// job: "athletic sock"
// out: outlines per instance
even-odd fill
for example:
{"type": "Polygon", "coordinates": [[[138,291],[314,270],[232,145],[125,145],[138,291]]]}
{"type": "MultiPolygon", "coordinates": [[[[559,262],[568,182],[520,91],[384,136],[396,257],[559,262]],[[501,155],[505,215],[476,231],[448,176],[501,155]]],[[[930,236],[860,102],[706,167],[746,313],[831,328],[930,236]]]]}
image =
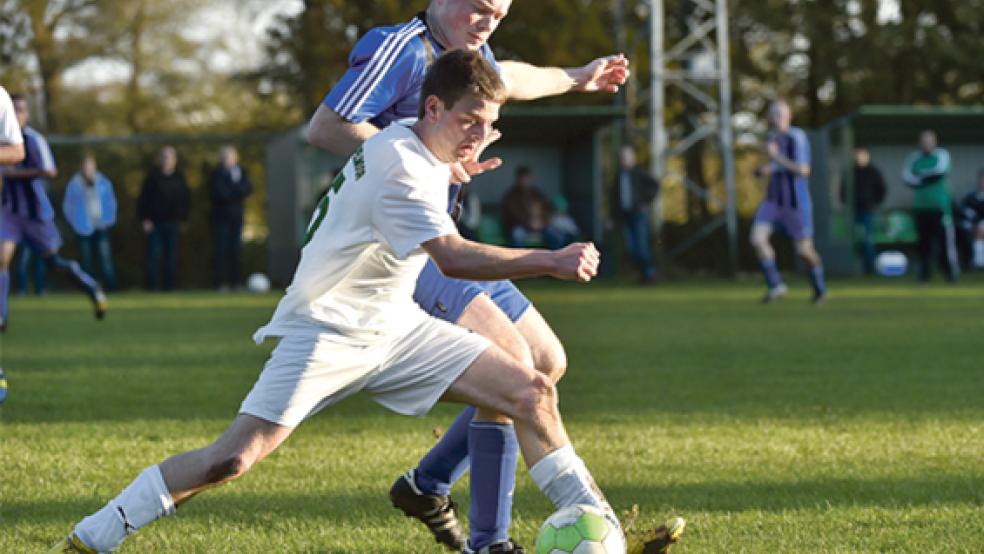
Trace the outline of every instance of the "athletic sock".
{"type": "Polygon", "coordinates": [[[74,532],[85,545],[99,552],[110,552],[115,550],[128,535],[157,519],[174,513],[175,506],[161,474],[159,467],[155,465],[147,468],[126,488],[115,498],[109,502],[100,510],[84,519],[75,527],[74,532]]]}
{"type": "Polygon", "coordinates": [[[0,271],[0,323],[6,322],[8,310],[7,311],[10,283],[9,271],[0,271]]]}
{"type": "Polygon", "coordinates": [[[508,539],[511,520],[512,498],[515,485],[516,466],[519,456],[519,447],[513,425],[490,422],[471,422],[468,440],[471,469],[470,547],[476,551],[488,545],[508,539]]]}
{"type": "Polygon", "coordinates": [[[458,480],[469,467],[469,428],[476,411],[475,407],[467,407],[455,420],[439,441],[421,460],[414,472],[414,480],[417,487],[423,494],[444,496],[450,494],[451,484],[458,480]]]}
{"type": "Polygon", "coordinates": [[[979,239],[974,241],[974,265],[979,268],[984,268],[984,240],[979,239]]]}
{"type": "Polygon", "coordinates": [[[760,266],[765,278],[768,288],[773,289],[782,284],[782,279],[778,269],[774,258],[770,258],[766,259],[760,259],[760,266]]]}
{"type": "Polygon", "coordinates": [[[810,281],[817,295],[821,295],[825,293],[826,289],[824,275],[824,270],[822,264],[811,268],[810,267],[809,274],[810,281]]]}
{"type": "Polygon", "coordinates": [[[87,291],[91,295],[95,293],[100,287],[99,283],[92,277],[82,269],[78,262],[64,258],[56,253],[49,258],[51,266],[61,271],[67,272],[76,283],[87,291]]]}
{"type": "Polygon", "coordinates": [[[534,465],[529,471],[530,476],[539,489],[550,499],[558,509],[577,504],[588,504],[610,513],[611,508],[588,471],[584,463],[576,454],[571,445],[567,445],[548,454],[534,465]]]}

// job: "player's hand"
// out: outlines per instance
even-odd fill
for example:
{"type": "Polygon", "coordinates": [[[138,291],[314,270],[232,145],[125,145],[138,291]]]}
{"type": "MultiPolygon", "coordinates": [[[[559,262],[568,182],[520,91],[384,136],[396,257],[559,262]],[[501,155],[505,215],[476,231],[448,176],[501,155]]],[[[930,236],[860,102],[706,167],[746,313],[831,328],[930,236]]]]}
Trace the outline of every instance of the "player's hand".
{"type": "Polygon", "coordinates": [[[629,61],[622,53],[611,56],[599,58],[582,67],[575,78],[574,89],[583,92],[596,92],[600,91],[615,93],[619,90],[619,86],[625,83],[630,75],[629,67],[629,61]]]}
{"type": "Polygon", "coordinates": [[[154,225],[152,221],[150,220],[143,220],[142,222],[142,226],[143,230],[146,234],[150,234],[153,230],[154,229],[154,225]]]}
{"type": "Polygon", "coordinates": [[[502,162],[501,158],[495,157],[480,162],[479,159],[486,148],[503,136],[497,129],[493,129],[486,139],[476,150],[474,156],[470,159],[463,162],[458,162],[451,164],[452,181],[456,183],[469,183],[472,177],[495,169],[501,166],[502,162]]]}
{"type": "Polygon", "coordinates": [[[767,152],[770,158],[774,159],[779,156],[779,148],[777,143],[773,141],[769,141],[767,147],[767,152]]]}
{"type": "Polygon", "coordinates": [[[553,253],[556,259],[556,269],[552,276],[565,280],[576,280],[585,284],[596,276],[600,259],[600,254],[592,242],[586,243],[574,243],[553,253]]]}

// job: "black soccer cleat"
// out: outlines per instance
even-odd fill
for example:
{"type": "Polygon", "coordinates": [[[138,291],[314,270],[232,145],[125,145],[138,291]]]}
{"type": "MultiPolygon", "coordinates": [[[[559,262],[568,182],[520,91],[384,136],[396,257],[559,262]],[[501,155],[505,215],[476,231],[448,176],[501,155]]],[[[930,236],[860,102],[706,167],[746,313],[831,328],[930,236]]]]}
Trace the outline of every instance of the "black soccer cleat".
{"type": "Polygon", "coordinates": [[[100,287],[91,291],[90,298],[93,304],[94,315],[97,320],[102,320],[108,310],[108,303],[107,298],[104,292],[100,287]]]}
{"type": "Polygon", "coordinates": [[[390,498],[394,507],[400,509],[407,517],[414,518],[424,523],[433,535],[436,541],[452,550],[460,552],[466,547],[467,536],[463,530],[456,514],[457,505],[449,496],[429,495],[422,494],[413,483],[413,469],[396,480],[389,493],[390,498]]]}

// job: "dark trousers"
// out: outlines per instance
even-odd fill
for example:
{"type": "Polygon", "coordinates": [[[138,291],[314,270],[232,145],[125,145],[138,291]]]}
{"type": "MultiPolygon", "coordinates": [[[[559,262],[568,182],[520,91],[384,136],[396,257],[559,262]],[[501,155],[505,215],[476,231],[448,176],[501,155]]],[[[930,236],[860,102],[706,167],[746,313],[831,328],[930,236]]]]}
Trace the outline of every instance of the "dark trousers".
{"type": "Polygon", "coordinates": [[[41,252],[33,246],[31,242],[24,240],[19,245],[14,267],[15,271],[16,289],[19,294],[26,294],[29,280],[33,277],[35,294],[40,295],[44,293],[46,289],[47,268],[41,252]]]}
{"type": "Polygon", "coordinates": [[[146,279],[146,285],[149,290],[161,290],[169,291],[174,289],[177,266],[178,234],[179,223],[174,221],[154,222],[154,228],[147,238],[146,279]],[[159,287],[160,283],[158,278],[161,273],[163,277],[163,286],[159,287]],[[163,266],[161,271],[157,270],[159,265],[163,266]]]}
{"type": "Polygon", "coordinates": [[[623,214],[624,220],[624,230],[626,243],[633,258],[639,266],[642,279],[646,280],[654,278],[656,273],[653,263],[651,241],[651,228],[648,214],[642,210],[634,210],[623,214]]]}
{"type": "Polygon", "coordinates": [[[955,282],[959,276],[959,268],[957,255],[954,229],[951,216],[945,214],[941,211],[920,211],[915,213],[915,220],[918,237],[918,248],[920,259],[917,277],[921,281],[927,281],[931,278],[933,258],[936,257],[948,279],[955,282]]]}
{"type": "Polygon", "coordinates": [[[78,236],[80,259],[83,270],[91,275],[95,274],[93,263],[93,254],[95,256],[104,287],[109,290],[114,290],[118,289],[113,263],[108,230],[97,230],[88,236],[78,236]]]}
{"type": "Polygon", "coordinates": [[[860,232],[858,239],[858,245],[862,259],[864,272],[867,276],[874,274],[875,249],[874,240],[874,214],[872,211],[858,208],[855,213],[855,220],[856,226],[860,232]]]}
{"type": "Polygon", "coordinates": [[[238,286],[240,282],[242,240],[241,239],[243,223],[242,218],[212,219],[214,255],[214,284],[216,288],[226,285],[233,287],[238,286]]]}

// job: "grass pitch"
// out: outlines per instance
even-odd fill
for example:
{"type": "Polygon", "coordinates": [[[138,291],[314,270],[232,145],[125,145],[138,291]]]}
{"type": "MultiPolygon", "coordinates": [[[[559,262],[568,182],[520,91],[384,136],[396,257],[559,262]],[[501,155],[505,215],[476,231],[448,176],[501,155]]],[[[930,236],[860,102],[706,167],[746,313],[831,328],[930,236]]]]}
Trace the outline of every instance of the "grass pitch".
{"type": "MultiPolygon", "coordinates": [[[[562,410],[575,445],[614,504],[622,510],[638,504],[643,525],[681,514],[690,521],[685,539],[675,552],[982,552],[984,543],[984,287],[980,282],[951,287],[920,287],[883,282],[833,282],[831,302],[820,309],[809,307],[803,285],[777,306],[757,305],[759,288],[750,284],[670,285],[654,288],[534,283],[527,290],[568,347],[570,370],[561,385],[562,410]]],[[[2,338],[2,362],[10,383],[10,397],[0,410],[0,553],[42,552],[117,492],[144,467],[178,451],[203,446],[225,429],[273,345],[253,346],[249,335],[270,316],[278,297],[200,294],[157,295],[125,294],[113,297],[109,318],[97,325],[81,295],[13,300],[10,331],[2,338]]],[[[277,452],[241,480],[205,494],[128,540],[120,552],[285,552],[418,553],[439,551],[420,525],[407,521],[387,504],[388,486],[434,443],[433,428],[447,426],[458,409],[444,406],[422,420],[391,415],[364,397],[357,397],[310,420],[277,452]]],[[[521,544],[532,546],[537,527],[553,510],[520,469],[513,533],[521,544]]],[[[467,507],[469,490],[463,481],[454,493],[467,507]]]]}

